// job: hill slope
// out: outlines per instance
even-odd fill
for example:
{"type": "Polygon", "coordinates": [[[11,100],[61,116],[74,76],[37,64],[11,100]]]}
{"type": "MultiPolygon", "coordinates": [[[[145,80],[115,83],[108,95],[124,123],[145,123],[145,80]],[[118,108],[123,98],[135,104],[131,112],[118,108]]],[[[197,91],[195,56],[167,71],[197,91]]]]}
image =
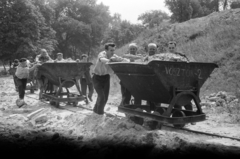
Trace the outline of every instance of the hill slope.
{"type": "MultiPolygon", "coordinates": [[[[144,48],[148,43],[153,42],[157,43],[159,46],[159,52],[164,52],[168,41],[173,40],[177,41],[177,50],[184,53],[189,57],[194,59],[199,62],[214,62],[218,64],[219,68],[214,71],[211,76],[204,85],[201,90],[202,93],[206,94],[217,91],[227,91],[236,93],[238,96],[240,93],[240,25],[240,9],[236,9],[232,10],[228,10],[221,12],[215,12],[205,17],[198,18],[194,19],[181,23],[169,24],[165,24],[161,27],[152,29],[153,30],[147,30],[140,35],[135,41],[140,47],[140,53],[145,53],[144,48]]],[[[120,55],[127,51],[127,45],[115,51],[120,55]]]]}

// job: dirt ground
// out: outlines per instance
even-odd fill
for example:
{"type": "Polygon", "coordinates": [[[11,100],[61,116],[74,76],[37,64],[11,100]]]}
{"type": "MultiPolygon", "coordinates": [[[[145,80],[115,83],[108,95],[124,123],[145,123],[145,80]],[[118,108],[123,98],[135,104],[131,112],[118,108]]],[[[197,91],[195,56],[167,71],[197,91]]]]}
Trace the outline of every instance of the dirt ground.
{"type": "MultiPolygon", "coordinates": [[[[9,157],[18,156],[22,156],[26,158],[50,158],[54,157],[59,158],[78,156],[82,158],[89,158],[93,157],[102,158],[121,158],[125,157],[152,158],[156,158],[160,156],[190,156],[194,155],[203,156],[215,156],[222,157],[240,155],[240,141],[197,134],[165,127],[160,130],[151,130],[145,125],[141,126],[135,124],[127,119],[124,114],[116,111],[121,99],[120,89],[118,85],[112,86],[108,102],[105,108],[107,115],[101,116],[92,113],[92,111],[62,104],[60,108],[65,107],[66,109],[78,111],[73,112],[53,107],[47,103],[34,99],[38,97],[38,91],[30,95],[30,91],[26,91],[26,96],[25,100],[28,105],[21,108],[16,107],[15,102],[19,94],[15,91],[12,76],[7,77],[0,77],[0,142],[1,152],[9,157]],[[40,109],[43,109],[40,113],[31,116],[31,113],[40,109]]],[[[192,130],[196,130],[240,139],[240,127],[239,122],[233,121],[233,116],[222,108],[218,107],[203,107],[203,112],[207,114],[207,120],[200,122],[195,125],[188,124],[185,127],[192,130]]],[[[78,104],[87,108],[93,108],[96,98],[96,94],[94,92],[93,101],[86,105],[83,101],[78,104]]],[[[74,87],[71,91],[77,91],[74,87]]]]}

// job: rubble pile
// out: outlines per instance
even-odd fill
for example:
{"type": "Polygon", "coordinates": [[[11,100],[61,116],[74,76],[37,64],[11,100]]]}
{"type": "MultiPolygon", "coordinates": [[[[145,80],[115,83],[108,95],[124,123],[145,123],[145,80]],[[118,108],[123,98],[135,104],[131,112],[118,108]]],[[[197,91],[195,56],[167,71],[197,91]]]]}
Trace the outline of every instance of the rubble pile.
{"type": "Polygon", "coordinates": [[[184,55],[172,53],[162,53],[160,54],[156,54],[152,56],[149,56],[148,59],[149,61],[154,60],[167,61],[182,62],[180,61],[184,62],[188,62],[188,60],[184,55]]]}
{"type": "Polygon", "coordinates": [[[212,107],[227,107],[225,106],[233,107],[237,105],[239,101],[236,96],[232,95],[229,93],[223,91],[219,91],[221,92],[211,94],[208,96],[206,96],[202,99],[201,106],[212,107]]]}

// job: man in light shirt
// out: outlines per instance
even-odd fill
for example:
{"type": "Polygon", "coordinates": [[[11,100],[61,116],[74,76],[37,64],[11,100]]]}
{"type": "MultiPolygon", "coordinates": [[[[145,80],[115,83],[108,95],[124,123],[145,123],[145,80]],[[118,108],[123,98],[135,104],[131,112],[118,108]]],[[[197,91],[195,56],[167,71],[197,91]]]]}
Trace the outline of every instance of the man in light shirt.
{"type": "Polygon", "coordinates": [[[109,62],[119,62],[123,61],[130,62],[130,60],[122,58],[114,54],[115,48],[115,44],[113,43],[106,43],[105,46],[105,50],[99,53],[96,64],[93,70],[93,74],[94,74],[92,79],[93,81],[93,85],[97,93],[98,94],[96,103],[94,107],[93,112],[97,114],[102,115],[104,114],[104,108],[107,102],[109,94],[110,84],[110,74],[114,73],[113,72],[113,70],[106,64],[109,62]]]}
{"type": "MultiPolygon", "coordinates": [[[[142,59],[142,56],[137,54],[138,48],[137,44],[136,43],[133,43],[129,44],[129,52],[128,54],[124,54],[123,57],[130,59],[130,62],[134,62],[135,60],[142,59]]],[[[131,96],[132,96],[130,91],[125,87],[121,81],[120,80],[121,90],[122,96],[122,100],[120,105],[126,105],[130,104],[131,96]]],[[[134,104],[139,105],[141,105],[141,99],[138,99],[134,97],[134,104]]]]}

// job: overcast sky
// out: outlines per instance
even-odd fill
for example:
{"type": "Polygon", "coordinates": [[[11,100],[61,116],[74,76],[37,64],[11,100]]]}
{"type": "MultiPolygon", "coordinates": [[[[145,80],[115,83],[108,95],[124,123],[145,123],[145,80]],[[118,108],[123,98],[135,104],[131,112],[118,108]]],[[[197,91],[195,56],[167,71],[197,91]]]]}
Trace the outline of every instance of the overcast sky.
{"type": "Polygon", "coordinates": [[[161,10],[169,14],[170,16],[170,12],[168,9],[165,5],[164,0],[97,0],[97,4],[101,2],[107,6],[109,6],[109,9],[112,16],[114,13],[118,13],[122,15],[121,16],[122,20],[127,20],[131,22],[132,23],[140,23],[137,19],[139,15],[146,12],[146,11],[155,10],[161,10]]]}

